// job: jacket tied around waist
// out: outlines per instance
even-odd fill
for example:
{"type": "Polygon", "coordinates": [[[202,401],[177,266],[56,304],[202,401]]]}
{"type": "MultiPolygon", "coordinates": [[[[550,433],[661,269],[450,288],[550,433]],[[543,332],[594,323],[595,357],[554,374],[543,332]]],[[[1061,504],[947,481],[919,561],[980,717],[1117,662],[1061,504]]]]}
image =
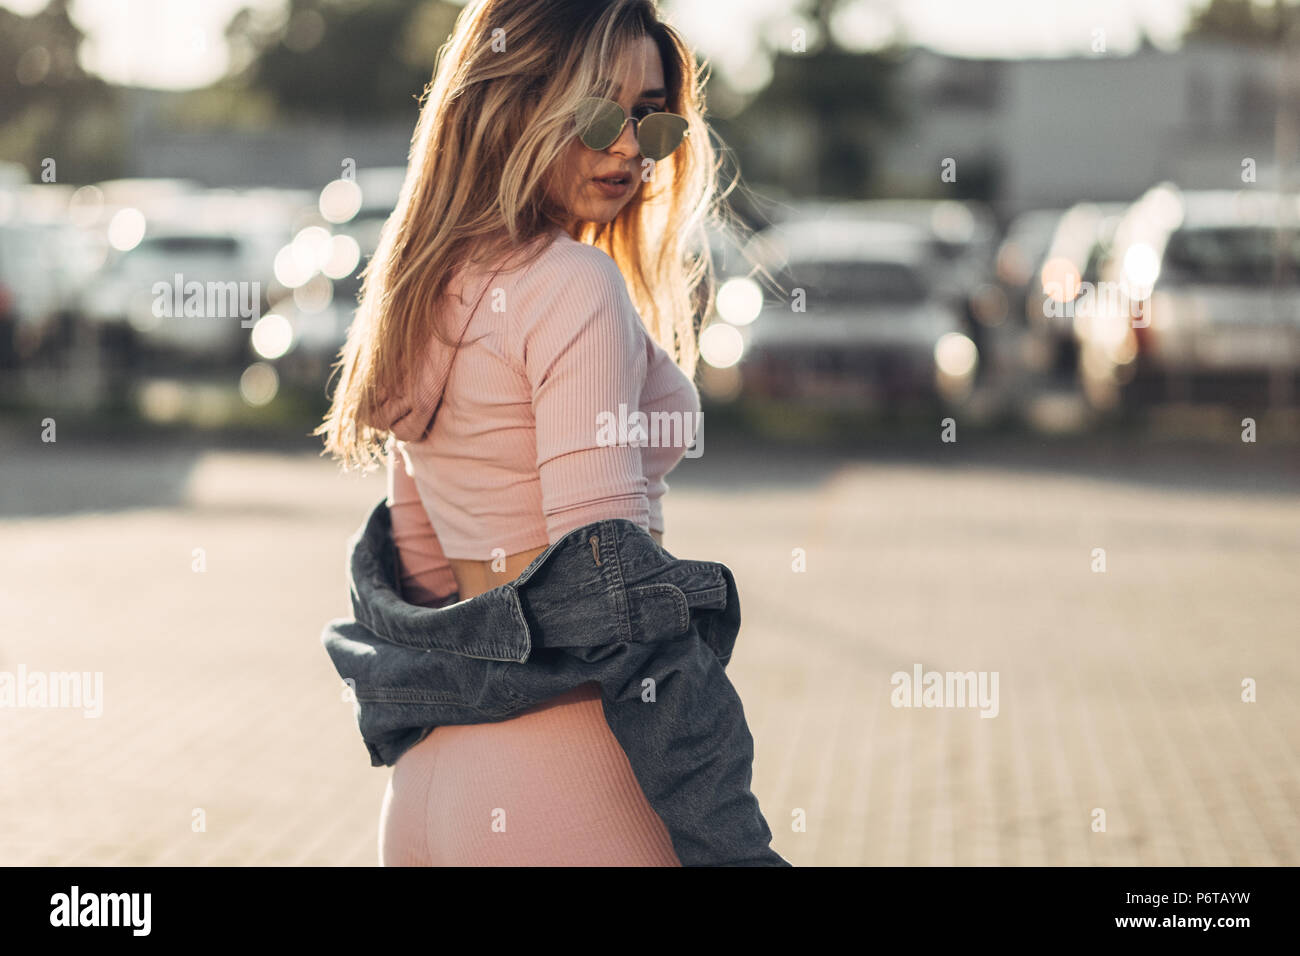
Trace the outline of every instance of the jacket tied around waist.
{"type": "Polygon", "coordinates": [[[329,620],[320,637],[335,667],[352,691],[357,722],[373,766],[390,766],[439,725],[502,721],[590,680],[600,683],[604,713],[652,807],[663,818],[683,865],[789,865],[769,847],[771,834],[751,790],[753,744],[738,695],[725,673],[740,627],[739,597],[731,570],[719,562],[677,560],[635,522],[605,518],[572,530],[539,554],[516,579],[465,601],[453,593],[438,608],[415,605],[403,600],[387,502],[382,499],[347,544],[352,619],[329,620]]]}

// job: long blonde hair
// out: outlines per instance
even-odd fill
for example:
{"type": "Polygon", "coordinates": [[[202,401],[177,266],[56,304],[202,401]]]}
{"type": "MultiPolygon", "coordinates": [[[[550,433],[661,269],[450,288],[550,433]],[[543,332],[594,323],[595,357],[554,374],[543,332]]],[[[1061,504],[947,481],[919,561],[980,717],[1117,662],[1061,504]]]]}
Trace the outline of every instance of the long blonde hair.
{"type": "Polygon", "coordinates": [[[650,35],[663,58],[668,111],[687,117],[690,132],[680,149],[655,165],[653,176],[610,224],[575,221],[570,236],[604,250],[617,263],[650,335],[693,377],[698,355],[697,325],[714,303],[714,276],[706,225],[724,218],[716,181],[719,164],[703,115],[705,73],[680,35],[661,19],[655,0],[474,0],[460,15],[451,36],[440,50],[432,81],[425,89],[400,198],[365,269],[359,307],[335,367],[342,371],[326,419],[312,434],[325,434],[325,451],[349,465],[368,470],[378,463],[388,431],[378,412],[384,401],[414,381],[432,335],[452,349],[438,309],[456,269],[465,262],[494,263],[567,220],[547,197],[550,179],[575,136],[573,114],[581,97],[604,94],[619,57],[631,42],[650,35]]]}

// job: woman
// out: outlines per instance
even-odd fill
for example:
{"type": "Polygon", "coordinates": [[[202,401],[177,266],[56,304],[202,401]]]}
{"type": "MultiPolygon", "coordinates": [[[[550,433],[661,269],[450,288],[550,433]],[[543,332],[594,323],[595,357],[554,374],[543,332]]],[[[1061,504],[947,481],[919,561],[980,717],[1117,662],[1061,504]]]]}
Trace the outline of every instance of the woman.
{"type": "MultiPolygon", "coordinates": [[[[512,580],[565,532],[599,518],[633,519],[662,542],[664,478],[690,445],[700,407],[692,378],[696,357],[694,307],[711,301],[713,276],[702,226],[715,211],[714,156],[701,113],[701,81],[693,55],[649,0],[485,0],[467,6],[443,50],[417,124],[405,186],[365,276],[361,305],[343,351],[340,380],[323,431],[327,449],[346,463],[368,467],[386,450],[393,531],[407,600],[432,606],[472,597],[512,580]],[[672,413],[689,426],[677,444],[610,443],[597,421],[638,411],[672,413]]],[[[380,816],[380,860],[386,865],[680,865],[662,821],[654,814],[604,718],[597,684],[592,682],[508,721],[437,728],[395,764],[380,816]]]]}

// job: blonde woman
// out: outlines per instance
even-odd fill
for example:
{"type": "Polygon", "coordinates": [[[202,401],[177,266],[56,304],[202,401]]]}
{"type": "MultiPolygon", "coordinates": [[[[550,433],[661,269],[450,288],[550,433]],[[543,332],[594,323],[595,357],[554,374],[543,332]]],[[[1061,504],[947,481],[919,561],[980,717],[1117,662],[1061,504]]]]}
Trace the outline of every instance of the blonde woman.
{"type": "MultiPolygon", "coordinates": [[[[648,0],[485,0],[467,6],[442,51],[417,124],[402,194],[365,275],[361,305],[342,354],[340,381],[323,432],[327,450],[349,465],[367,467],[386,455],[394,539],[405,599],[431,606],[471,598],[513,579],[564,532],[603,518],[629,518],[662,542],[664,479],[686,447],[611,445],[598,439],[597,416],[638,410],[697,416],[695,310],[711,300],[713,279],[703,228],[717,201],[715,158],[702,115],[701,77],[693,54],[648,0]]],[[[649,805],[603,715],[598,684],[591,682],[516,717],[495,723],[439,727],[402,755],[394,767],[380,817],[380,860],[385,865],[680,865],[666,829],[649,805]]]]}

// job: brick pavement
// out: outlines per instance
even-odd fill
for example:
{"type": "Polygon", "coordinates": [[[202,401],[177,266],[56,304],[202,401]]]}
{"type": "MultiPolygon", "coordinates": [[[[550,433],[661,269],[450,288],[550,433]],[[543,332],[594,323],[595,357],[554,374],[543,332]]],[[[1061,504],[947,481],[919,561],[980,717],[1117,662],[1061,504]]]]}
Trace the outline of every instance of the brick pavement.
{"type": "MultiPolygon", "coordinates": [[[[731,669],[757,740],[754,785],[782,853],[796,864],[1298,864],[1300,850],[1295,571],[1300,565],[1300,499],[1280,493],[1249,494],[1008,468],[829,461],[792,453],[698,471],[689,459],[671,482],[666,543],[677,556],[724,560],[737,575],[745,623],[731,669]],[[998,671],[1000,714],[988,720],[972,709],[893,708],[889,675],[917,663],[932,671],[998,671]],[[1239,702],[1242,678],[1258,680],[1258,703],[1239,702]],[[1089,571],[1092,548],[1106,548],[1107,573],[1089,571]],[[792,548],[806,548],[808,571],[791,571],[792,548]],[[1106,832],[1090,830],[1093,808],[1106,810],[1106,832]],[[807,831],[791,829],[801,811],[807,831]]],[[[318,635],[325,618],[346,612],[343,542],[383,490],[382,477],[342,478],[318,458],[220,451],[169,464],[177,486],[166,504],[0,520],[0,669],[104,671],[104,714],[95,720],[70,711],[0,708],[0,864],[375,864],[377,815],[388,771],[371,767],[318,635]],[[192,571],[193,549],[204,548],[207,571],[192,571]],[[202,833],[191,827],[196,807],[207,817],[202,833]]]]}

